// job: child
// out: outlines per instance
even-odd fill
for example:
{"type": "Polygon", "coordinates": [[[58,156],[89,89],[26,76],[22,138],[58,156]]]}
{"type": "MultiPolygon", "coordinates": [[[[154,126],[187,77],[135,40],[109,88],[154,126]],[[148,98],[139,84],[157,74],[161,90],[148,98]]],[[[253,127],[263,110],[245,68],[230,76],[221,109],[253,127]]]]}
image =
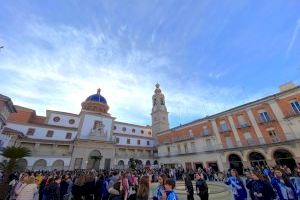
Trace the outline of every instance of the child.
{"type": "Polygon", "coordinates": [[[168,178],[167,180],[166,178],[165,185],[165,191],[164,196],[166,196],[166,200],[179,200],[174,190],[175,186],[176,183],[175,183],[174,179],[168,178]]]}

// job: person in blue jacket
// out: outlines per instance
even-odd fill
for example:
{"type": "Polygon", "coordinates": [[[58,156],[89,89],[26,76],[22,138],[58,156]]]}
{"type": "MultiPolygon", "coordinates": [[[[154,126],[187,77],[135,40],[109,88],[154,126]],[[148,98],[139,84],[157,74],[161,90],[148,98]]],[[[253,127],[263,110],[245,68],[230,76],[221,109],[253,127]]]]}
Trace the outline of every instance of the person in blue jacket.
{"type": "Polygon", "coordinates": [[[164,195],[165,197],[166,195],[166,200],[179,200],[176,193],[175,193],[174,189],[176,184],[174,180],[175,179],[169,178],[167,180],[166,178],[165,185],[165,195],[164,193],[163,199],[165,199],[164,195]]]}
{"type": "Polygon", "coordinates": [[[233,169],[230,171],[231,175],[231,176],[225,180],[225,184],[230,185],[232,189],[233,195],[235,200],[246,200],[247,198],[247,192],[241,179],[240,178],[236,169],[233,169]]]}
{"type": "Polygon", "coordinates": [[[300,199],[300,170],[299,167],[296,171],[294,176],[290,178],[291,181],[294,187],[297,197],[300,199]]]}
{"type": "Polygon", "coordinates": [[[262,174],[258,173],[260,172],[253,172],[251,174],[252,181],[251,183],[251,187],[250,191],[255,200],[271,200],[277,197],[269,181],[264,179],[262,174]]]}
{"type": "Polygon", "coordinates": [[[297,199],[296,194],[294,188],[292,184],[288,178],[283,177],[283,173],[282,173],[281,169],[277,168],[274,171],[274,177],[273,177],[271,182],[273,187],[276,191],[279,200],[295,200],[297,199]]]}

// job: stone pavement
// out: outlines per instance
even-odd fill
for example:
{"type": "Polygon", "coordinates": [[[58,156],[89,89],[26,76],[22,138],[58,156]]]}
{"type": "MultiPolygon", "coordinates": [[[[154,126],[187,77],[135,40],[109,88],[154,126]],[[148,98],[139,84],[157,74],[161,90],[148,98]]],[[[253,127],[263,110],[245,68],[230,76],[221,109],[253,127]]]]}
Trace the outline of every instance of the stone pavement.
{"type": "MultiPolygon", "coordinates": [[[[209,189],[209,200],[232,200],[232,196],[230,188],[228,186],[221,182],[207,182],[209,189]]],[[[176,184],[176,193],[178,194],[179,200],[186,200],[187,198],[185,190],[184,182],[182,181],[177,181],[176,184]]],[[[151,186],[151,190],[152,194],[157,185],[157,183],[153,183],[151,186]]],[[[198,197],[195,193],[194,198],[196,200],[200,199],[199,196],[198,197]]],[[[194,187],[195,186],[195,182],[193,182],[194,187]]],[[[196,191],[195,188],[194,191],[196,191]]]]}

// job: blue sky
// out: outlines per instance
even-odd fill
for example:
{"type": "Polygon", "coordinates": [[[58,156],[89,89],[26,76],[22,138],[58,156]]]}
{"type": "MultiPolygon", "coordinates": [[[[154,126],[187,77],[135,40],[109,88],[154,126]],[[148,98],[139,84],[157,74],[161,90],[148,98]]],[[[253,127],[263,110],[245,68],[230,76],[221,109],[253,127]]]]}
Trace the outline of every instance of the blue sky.
{"type": "Polygon", "coordinates": [[[290,81],[300,84],[300,0],[238,0],[160,1],[156,0],[118,1],[73,1],[69,0],[59,1],[50,0],[38,1],[18,1],[0,0],[1,9],[0,16],[0,46],[5,46],[0,52],[0,93],[11,97],[14,103],[37,110],[38,114],[45,115],[45,110],[50,109],[76,113],[80,111],[82,101],[100,87],[110,106],[110,113],[120,121],[142,124],[150,124],[151,100],[155,83],[159,82],[166,97],[166,104],[170,113],[170,126],[176,126],[204,116],[213,114],[240,104],[277,92],[280,84],[290,81]]]}

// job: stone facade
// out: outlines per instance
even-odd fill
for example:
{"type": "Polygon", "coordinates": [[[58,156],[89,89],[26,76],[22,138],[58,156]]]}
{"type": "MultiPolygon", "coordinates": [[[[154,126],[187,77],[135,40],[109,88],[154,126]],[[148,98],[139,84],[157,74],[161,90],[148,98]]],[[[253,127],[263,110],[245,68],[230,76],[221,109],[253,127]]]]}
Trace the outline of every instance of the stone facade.
{"type": "Polygon", "coordinates": [[[170,129],[165,97],[157,83],[152,100],[152,126],[142,126],[118,121],[108,113],[109,107],[104,97],[100,95],[100,90],[95,94],[88,97],[82,104],[82,111],[78,114],[47,110],[46,116],[37,116],[34,110],[19,106],[15,106],[17,112],[10,115],[1,136],[9,138],[9,145],[23,146],[29,148],[32,152],[32,156],[19,160],[19,165],[33,170],[48,169],[126,168],[130,158],[137,158],[140,165],[157,166],[183,167],[187,169],[193,169],[211,166],[217,170],[226,170],[230,168],[236,168],[241,171],[243,167],[281,164],[293,167],[300,162],[300,87],[290,84],[281,88],[280,92],[211,116],[207,117],[170,129]]]}

